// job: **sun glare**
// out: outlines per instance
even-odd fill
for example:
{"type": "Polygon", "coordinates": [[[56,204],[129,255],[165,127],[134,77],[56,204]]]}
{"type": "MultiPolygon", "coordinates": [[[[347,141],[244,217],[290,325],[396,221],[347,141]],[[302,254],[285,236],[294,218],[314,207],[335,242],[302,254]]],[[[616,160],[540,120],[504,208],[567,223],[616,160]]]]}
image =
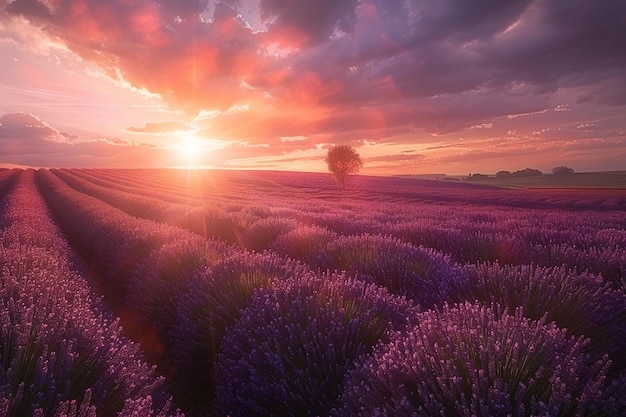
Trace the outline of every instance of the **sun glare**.
{"type": "Polygon", "coordinates": [[[191,138],[184,138],[181,143],[179,149],[183,156],[188,159],[192,160],[199,156],[201,148],[198,140],[191,138]]]}
{"type": "Polygon", "coordinates": [[[188,165],[192,165],[201,162],[202,157],[205,150],[203,147],[202,140],[196,137],[193,132],[182,132],[178,135],[179,139],[179,143],[175,146],[182,158],[182,162],[188,165]]]}
{"type": "Polygon", "coordinates": [[[185,131],[176,133],[177,141],[171,148],[177,152],[179,156],[178,159],[181,164],[177,167],[194,168],[205,168],[212,165],[213,152],[224,148],[228,143],[218,139],[212,139],[200,138],[195,135],[195,131],[185,131]]]}

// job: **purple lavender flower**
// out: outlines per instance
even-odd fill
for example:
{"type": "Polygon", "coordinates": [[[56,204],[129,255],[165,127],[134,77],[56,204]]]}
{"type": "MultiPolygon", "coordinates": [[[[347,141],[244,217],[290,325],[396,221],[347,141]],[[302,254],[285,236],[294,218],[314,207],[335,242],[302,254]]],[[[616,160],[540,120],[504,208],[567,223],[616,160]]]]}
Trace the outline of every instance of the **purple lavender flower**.
{"type": "Polygon", "coordinates": [[[242,246],[249,250],[260,251],[267,250],[274,241],[280,236],[300,227],[298,222],[292,219],[272,217],[268,217],[260,219],[253,223],[242,232],[241,241],[242,246]]]}
{"type": "Polygon", "coordinates": [[[315,416],[327,414],[341,391],[344,375],[356,359],[370,352],[380,339],[384,340],[389,329],[404,329],[408,318],[415,314],[414,307],[403,299],[391,295],[383,288],[335,275],[312,276],[303,276],[276,282],[269,288],[263,288],[256,292],[252,304],[242,312],[241,318],[227,334],[222,344],[222,351],[217,360],[217,401],[225,413],[232,416],[269,415],[315,416]]]}
{"type": "Polygon", "coordinates": [[[279,253],[304,262],[310,262],[313,256],[320,251],[329,243],[338,238],[337,234],[321,227],[313,226],[303,226],[290,231],[278,237],[271,246],[272,250],[279,253]]]}
{"type": "Polygon", "coordinates": [[[355,236],[341,236],[320,249],[316,257],[315,266],[322,269],[337,269],[366,282],[372,282],[385,287],[392,293],[407,297],[424,307],[431,307],[448,299],[450,290],[459,287],[457,281],[465,279],[461,269],[450,261],[449,257],[431,249],[416,247],[392,237],[365,235],[355,236]]]}
{"type": "Polygon", "coordinates": [[[566,331],[544,321],[527,320],[520,307],[513,315],[497,313],[488,307],[467,303],[451,308],[447,306],[441,311],[431,311],[418,315],[418,324],[407,334],[395,333],[390,343],[379,345],[372,356],[363,359],[349,375],[342,398],[342,406],[332,412],[336,416],[457,415],[496,416],[517,415],[568,416],[591,415],[622,415],[626,410],[626,403],[623,398],[615,398],[615,391],[626,388],[623,378],[611,387],[607,387],[605,377],[610,361],[605,357],[598,359],[585,354],[586,341],[582,338],[568,338],[566,331]]]}
{"type": "Polygon", "coordinates": [[[626,364],[626,343],[623,336],[626,331],[626,293],[616,290],[600,276],[572,271],[562,267],[553,267],[549,268],[526,265],[520,266],[479,264],[466,267],[468,279],[464,281],[457,281],[460,285],[456,301],[479,301],[486,305],[495,305],[499,311],[513,312],[518,307],[522,307],[525,315],[529,318],[538,320],[545,316],[547,322],[555,322],[560,327],[566,329],[569,335],[580,336],[591,339],[585,348],[587,352],[600,357],[608,353],[613,362],[613,374],[623,369],[626,364]]]}
{"type": "Polygon", "coordinates": [[[269,285],[276,280],[280,281],[293,277],[310,275],[307,269],[299,263],[285,259],[273,253],[259,254],[244,252],[237,252],[216,263],[211,267],[197,272],[189,284],[188,289],[179,298],[177,304],[177,322],[172,331],[171,337],[173,341],[175,354],[172,359],[180,371],[181,395],[188,398],[187,402],[190,407],[197,406],[207,408],[207,400],[212,398],[215,385],[215,361],[221,350],[222,341],[231,326],[239,319],[242,310],[251,303],[255,289],[269,285]]]}
{"type": "Polygon", "coordinates": [[[95,406],[99,415],[114,415],[123,408],[124,400],[156,395],[160,404],[165,404],[165,395],[161,390],[163,379],[155,376],[154,370],[144,362],[138,346],[122,336],[118,322],[110,318],[103,306],[93,295],[88,283],[74,268],[80,266],[51,218],[43,200],[37,192],[32,169],[22,172],[10,194],[3,201],[4,209],[0,216],[11,225],[3,231],[0,249],[0,404],[3,415],[18,416],[30,415],[51,416],[58,414],[62,404],[89,397],[84,413],[92,413],[95,406]]]}

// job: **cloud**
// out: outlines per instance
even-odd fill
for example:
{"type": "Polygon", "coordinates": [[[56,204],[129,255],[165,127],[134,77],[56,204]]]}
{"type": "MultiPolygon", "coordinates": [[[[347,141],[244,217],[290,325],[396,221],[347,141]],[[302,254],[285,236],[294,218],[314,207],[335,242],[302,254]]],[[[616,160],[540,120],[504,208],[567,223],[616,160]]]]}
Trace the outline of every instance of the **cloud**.
{"type": "Polygon", "coordinates": [[[117,138],[97,138],[86,141],[78,141],[76,137],[65,135],[36,116],[29,114],[5,114],[0,117],[0,164],[14,164],[23,166],[46,167],[155,167],[171,165],[171,152],[152,145],[132,142],[117,138]]]}
{"type": "Polygon", "coordinates": [[[37,117],[31,114],[22,113],[16,114],[6,114],[0,117],[0,139],[18,139],[26,142],[45,137],[47,141],[63,143],[75,137],[65,133],[60,132],[37,117]]]}
{"type": "Polygon", "coordinates": [[[130,132],[141,133],[152,133],[156,134],[161,133],[169,133],[174,132],[192,130],[191,126],[181,122],[172,121],[174,122],[159,122],[147,123],[142,127],[128,127],[126,130],[130,132]]]}
{"type": "MultiPolygon", "coordinates": [[[[254,0],[222,1],[76,0],[13,0],[0,13],[3,21],[19,16],[42,28],[45,33],[84,59],[96,63],[111,77],[158,94],[175,110],[188,115],[187,122],[201,112],[214,112],[211,118],[197,122],[199,137],[234,141],[221,152],[226,159],[240,152],[244,155],[273,155],[311,149],[328,142],[357,144],[367,141],[403,143],[413,147],[421,137],[461,132],[468,135],[497,134],[499,126],[531,118],[542,123],[555,114],[583,114],[575,110],[581,106],[626,106],[626,88],[623,82],[626,65],[622,39],[626,39],[625,8],[623,0],[605,0],[601,2],[467,0],[254,0]],[[280,137],[304,137],[302,141],[281,141],[280,137]],[[228,111],[245,104],[245,111],[228,111]]],[[[159,122],[126,129],[135,133],[167,133],[186,127],[187,123],[159,122]]],[[[533,129],[555,129],[540,124],[533,129]]],[[[515,125],[519,132],[531,131],[515,125]]]]}
{"type": "Polygon", "coordinates": [[[421,161],[427,158],[425,155],[417,154],[413,154],[409,155],[405,154],[393,154],[391,155],[386,155],[371,157],[364,158],[364,163],[377,162],[395,162],[393,163],[402,162],[414,162],[421,161]]]}
{"type": "Polygon", "coordinates": [[[298,47],[306,47],[318,44],[329,40],[334,34],[349,33],[353,32],[356,19],[356,8],[358,4],[358,0],[260,0],[261,17],[267,21],[268,31],[267,37],[271,40],[287,46],[298,47]]]}
{"type": "Polygon", "coordinates": [[[416,0],[403,2],[340,0],[294,1],[262,0],[258,3],[267,31],[255,32],[243,18],[237,2],[217,2],[210,17],[201,17],[209,5],[207,1],[164,2],[160,4],[145,0],[100,2],[83,0],[61,0],[52,8],[37,0],[15,0],[6,7],[6,11],[45,24],[50,33],[64,40],[71,48],[84,57],[95,61],[115,75],[116,68],[131,83],[162,94],[173,104],[193,110],[216,108],[224,109],[238,102],[269,95],[277,109],[294,103],[326,106],[334,108],[356,102],[380,107],[391,99],[433,98],[443,94],[470,93],[492,96],[496,90],[511,96],[535,96],[553,92],[564,84],[577,85],[597,82],[598,72],[624,70],[626,59],[618,51],[625,36],[623,3],[619,0],[607,0],[601,5],[592,4],[576,5],[563,0],[549,2],[481,0],[469,3],[461,0],[416,0]],[[293,44],[287,56],[272,55],[269,48],[274,43],[293,44]]]}

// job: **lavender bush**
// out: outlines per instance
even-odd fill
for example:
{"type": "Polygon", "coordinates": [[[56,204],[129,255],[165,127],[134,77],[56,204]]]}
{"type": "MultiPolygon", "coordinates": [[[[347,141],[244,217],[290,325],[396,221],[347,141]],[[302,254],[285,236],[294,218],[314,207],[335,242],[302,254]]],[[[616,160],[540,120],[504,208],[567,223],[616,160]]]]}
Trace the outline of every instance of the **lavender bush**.
{"type": "MultiPolygon", "coordinates": [[[[75,268],[81,266],[71,255],[69,247],[52,221],[41,197],[36,191],[33,171],[24,171],[18,179],[11,193],[2,201],[1,224],[11,224],[1,232],[0,250],[0,414],[10,416],[50,416],[63,414],[64,404],[87,399],[83,412],[100,416],[123,414],[125,400],[157,397],[158,402],[163,406],[166,397],[160,387],[164,381],[154,375],[154,370],[144,362],[138,346],[122,336],[118,322],[110,318],[99,302],[94,299],[88,284],[75,268]]],[[[167,415],[169,406],[165,404],[161,415],[167,415]]]]}
{"type": "Polygon", "coordinates": [[[242,232],[241,237],[241,245],[248,250],[260,251],[267,250],[274,241],[280,236],[298,228],[300,226],[297,221],[290,219],[271,217],[267,217],[258,220],[253,223],[242,232]]]}
{"type": "Polygon", "coordinates": [[[122,303],[127,297],[128,291],[139,283],[133,282],[141,275],[137,273],[143,262],[155,251],[159,250],[166,244],[173,242],[194,242],[199,240],[198,236],[173,226],[135,218],[98,200],[73,190],[48,171],[39,170],[37,175],[47,201],[56,217],[73,242],[81,249],[83,256],[99,269],[104,283],[100,286],[108,296],[109,303],[122,303]]]}
{"type": "Polygon", "coordinates": [[[0,169],[0,199],[9,192],[18,177],[21,173],[21,171],[17,169],[0,169]]]}
{"type": "MultiPolygon", "coordinates": [[[[328,415],[329,409],[353,410],[337,401],[355,361],[363,364],[376,343],[378,354],[404,337],[395,334],[390,345],[387,329],[401,329],[407,319],[417,325],[415,308],[399,308],[400,304],[440,309],[444,302],[477,301],[488,310],[481,352],[462,354],[479,319],[460,321],[451,310],[471,310],[466,304],[425,314],[434,330],[436,323],[459,341],[450,351],[464,360],[441,365],[410,392],[438,392],[432,380],[446,389],[442,400],[457,399],[449,414],[471,409],[477,414],[557,414],[544,408],[552,404],[563,414],[604,415],[623,413],[624,331],[626,199],[614,191],[500,190],[440,182],[358,177],[352,188],[339,196],[325,175],[265,172],[146,170],[39,170],[37,191],[32,171],[0,170],[0,228],[2,236],[2,364],[0,415],[149,415],[169,413],[162,387],[136,346],[121,335],[117,314],[126,331],[167,378],[169,389],[175,388],[177,404],[200,416],[219,411],[213,404],[214,387],[224,414],[328,415]],[[510,347],[511,355],[502,354],[502,346],[514,339],[529,340],[525,365],[539,364],[543,373],[524,385],[525,398],[518,383],[514,397],[506,388],[529,372],[518,370],[486,380],[514,354],[521,355],[523,343],[510,347]],[[494,400],[473,400],[463,380],[476,381],[478,393],[502,399],[500,409],[494,400]],[[466,372],[467,355],[483,358],[487,371],[466,372]],[[38,192],[44,195],[62,230],[56,227],[38,192]],[[322,273],[328,269],[346,271],[347,279],[322,273]],[[245,247],[274,251],[258,255],[241,251],[245,247]],[[369,299],[390,299],[385,309],[369,299]],[[82,258],[61,238],[65,232],[82,258]],[[460,383],[465,397],[452,396],[460,383]],[[382,293],[379,298],[362,295],[370,291],[382,293]],[[75,311],[78,322],[61,311],[75,311]],[[556,348],[539,348],[539,341],[556,348]],[[92,295],[97,292],[105,295],[101,301],[92,295]],[[554,364],[570,365],[567,372],[554,364]],[[299,259],[299,265],[280,256],[299,259]],[[597,393],[592,400],[583,393],[597,393]],[[512,330],[504,336],[506,323],[512,330]]],[[[421,358],[441,349],[440,339],[421,336],[421,358]]],[[[378,403],[380,414],[414,400],[408,394],[405,399],[393,397],[391,409],[378,403]]]]}
{"type": "Polygon", "coordinates": [[[207,401],[212,398],[216,382],[215,367],[216,358],[221,352],[222,341],[230,328],[239,318],[242,310],[250,304],[255,289],[267,286],[272,282],[310,274],[302,265],[282,258],[272,253],[261,254],[238,252],[216,263],[211,267],[197,272],[189,284],[188,290],[181,294],[177,302],[177,322],[173,329],[172,336],[175,354],[173,360],[181,373],[182,395],[188,399],[187,405],[207,408],[207,401]]]}
{"type": "Polygon", "coordinates": [[[512,315],[495,313],[491,308],[465,303],[452,308],[447,306],[441,312],[431,311],[419,315],[417,324],[408,334],[396,333],[390,343],[379,345],[373,355],[362,360],[349,375],[342,398],[342,406],[332,413],[337,416],[394,416],[403,415],[422,416],[445,415],[502,416],[572,416],[593,415],[610,416],[625,415],[626,403],[622,395],[615,396],[626,388],[624,378],[609,386],[605,381],[605,375],[610,362],[606,357],[598,359],[585,354],[586,341],[582,338],[569,338],[566,331],[542,320],[536,321],[526,319],[521,308],[512,315]]]}
{"type": "Polygon", "coordinates": [[[278,237],[272,244],[270,249],[279,253],[301,261],[310,263],[315,266],[314,255],[318,253],[329,243],[338,238],[337,234],[321,227],[313,226],[303,226],[290,231],[278,237]]]}
{"type": "Polygon", "coordinates": [[[134,268],[125,306],[134,311],[149,323],[154,323],[162,336],[166,337],[169,333],[176,316],[176,305],[179,295],[186,290],[196,270],[204,269],[223,258],[228,256],[231,250],[222,244],[198,237],[183,241],[169,242],[154,251],[134,268]]]}
{"type": "Polygon", "coordinates": [[[466,267],[469,279],[465,281],[459,281],[462,287],[456,301],[479,301],[486,305],[495,305],[499,311],[513,312],[518,307],[522,307],[526,317],[537,320],[545,316],[547,322],[555,322],[560,327],[566,329],[569,335],[582,336],[590,339],[584,350],[599,357],[605,354],[609,354],[614,363],[615,371],[623,370],[626,363],[626,343],[623,336],[626,332],[626,294],[622,291],[615,290],[599,276],[571,271],[563,267],[544,268],[530,265],[520,266],[479,264],[466,267]]]}
{"type": "Polygon", "coordinates": [[[449,299],[451,290],[458,287],[457,281],[464,280],[464,275],[461,269],[450,261],[449,257],[430,249],[414,246],[391,237],[365,235],[355,236],[341,236],[321,248],[314,257],[316,261],[310,263],[318,268],[345,271],[349,275],[368,282],[372,282],[385,287],[392,293],[405,296],[412,299],[424,307],[431,307],[449,299]]]}
{"type": "Polygon", "coordinates": [[[311,416],[326,415],[337,399],[342,387],[345,373],[359,357],[370,352],[379,340],[385,340],[388,330],[405,328],[408,318],[415,314],[414,307],[403,299],[391,295],[383,288],[335,275],[303,276],[276,282],[271,288],[263,288],[256,292],[251,305],[241,313],[241,318],[225,337],[217,363],[217,401],[223,412],[231,416],[268,415],[311,416]]]}

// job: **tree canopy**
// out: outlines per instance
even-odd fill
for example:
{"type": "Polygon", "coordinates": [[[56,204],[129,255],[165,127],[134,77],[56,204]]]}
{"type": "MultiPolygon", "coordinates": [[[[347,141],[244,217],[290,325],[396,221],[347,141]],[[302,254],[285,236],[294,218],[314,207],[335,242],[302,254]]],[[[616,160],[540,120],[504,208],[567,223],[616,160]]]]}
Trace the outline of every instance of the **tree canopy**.
{"type": "Polygon", "coordinates": [[[363,164],[359,154],[352,146],[346,145],[337,145],[331,147],[329,150],[325,160],[327,161],[329,171],[333,174],[337,183],[341,185],[345,190],[345,179],[349,174],[358,172],[363,164]]]}
{"type": "Polygon", "coordinates": [[[559,166],[552,169],[552,173],[556,175],[564,175],[573,174],[574,172],[574,170],[573,169],[566,166],[559,166]]]}

